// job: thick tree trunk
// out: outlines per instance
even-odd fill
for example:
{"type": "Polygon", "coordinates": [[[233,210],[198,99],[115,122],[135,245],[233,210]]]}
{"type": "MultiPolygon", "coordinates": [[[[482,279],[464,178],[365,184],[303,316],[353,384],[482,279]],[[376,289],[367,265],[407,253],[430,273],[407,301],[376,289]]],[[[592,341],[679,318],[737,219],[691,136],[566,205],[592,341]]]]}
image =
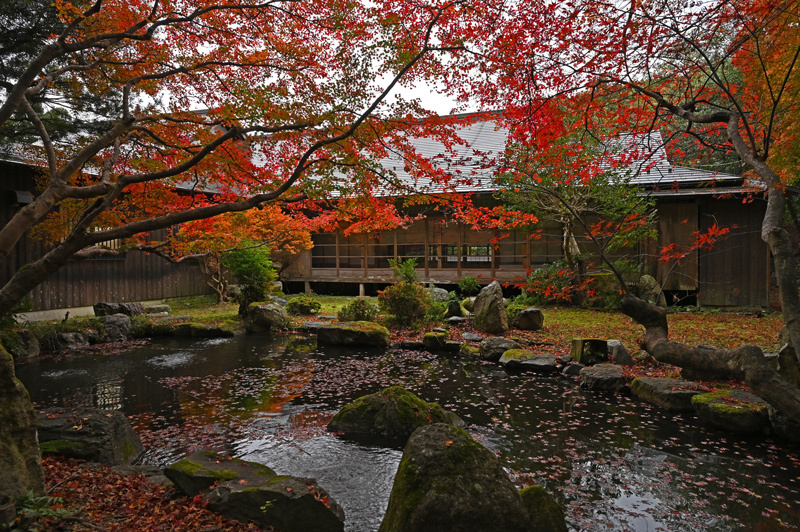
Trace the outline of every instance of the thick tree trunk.
{"type": "Polygon", "coordinates": [[[628,294],[622,300],[621,311],[645,327],[644,349],[660,362],[712,375],[718,378],[742,380],[748,384],[754,392],[782,414],[800,423],[800,390],[786,381],[773,369],[768,365],[761,349],[756,346],[748,345],[733,350],[719,349],[702,346],[693,347],[669,340],[666,310],[628,294]]]}

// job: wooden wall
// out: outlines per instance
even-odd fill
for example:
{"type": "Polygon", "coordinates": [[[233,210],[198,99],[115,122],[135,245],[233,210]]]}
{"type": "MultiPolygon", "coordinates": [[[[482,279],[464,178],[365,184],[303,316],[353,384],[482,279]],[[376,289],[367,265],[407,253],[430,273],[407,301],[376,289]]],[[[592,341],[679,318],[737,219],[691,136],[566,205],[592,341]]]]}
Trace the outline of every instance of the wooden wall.
{"type": "MultiPolygon", "coordinates": [[[[30,293],[34,310],[44,310],[92,305],[101,301],[126,302],[206,294],[210,290],[203,281],[198,268],[191,264],[172,264],[157,256],[132,251],[125,259],[111,259],[71,261],[30,293]]],[[[12,203],[12,190],[35,191],[35,175],[29,167],[3,162],[0,166],[0,224],[5,225],[18,207],[12,203]]],[[[7,282],[16,270],[44,254],[47,250],[43,244],[26,236],[19,242],[11,256],[0,265],[0,284],[7,282]]]]}

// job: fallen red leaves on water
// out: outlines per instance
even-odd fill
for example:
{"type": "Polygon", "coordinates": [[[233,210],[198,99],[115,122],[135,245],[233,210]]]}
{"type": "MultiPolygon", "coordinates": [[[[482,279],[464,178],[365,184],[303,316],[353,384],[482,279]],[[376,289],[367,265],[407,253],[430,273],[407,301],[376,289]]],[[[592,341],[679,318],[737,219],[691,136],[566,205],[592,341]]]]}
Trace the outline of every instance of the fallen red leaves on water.
{"type": "Polygon", "coordinates": [[[43,462],[48,496],[60,498],[62,502],[56,504],[69,512],[66,517],[46,517],[37,522],[38,529],[44,532],[66,531],[73,532],[90,530],[160,532],[192,531],[221,532],[252,532],[263,530],[254,524],[245,524],[226,518],[207,509],[202,498],[178,497],[173,489],[151,482],[142,474],[122,474],[108,467],[102,467],[71,459],[44,457],[43,462]]]}

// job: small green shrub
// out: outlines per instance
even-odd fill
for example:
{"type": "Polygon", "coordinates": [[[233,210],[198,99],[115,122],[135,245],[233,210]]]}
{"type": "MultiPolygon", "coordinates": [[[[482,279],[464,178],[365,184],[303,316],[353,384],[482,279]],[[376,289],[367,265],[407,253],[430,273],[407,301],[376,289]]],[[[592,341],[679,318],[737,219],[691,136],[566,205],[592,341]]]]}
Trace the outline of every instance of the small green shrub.
{"type": "Polygon", "coordinates": [[[33,306],[30,298],[23,298],[7,312],[0,314],[0,330],[13,328],[16,324],[14,317],[15,314],[32,310],[33,306]]]}
{"type": "Polygon", "coordinates": [[[417,283],[416,258],[412,258],[402,261],[389,259],[389,263],[394,272],[395,277],[402,283],[417,283]]]}
{"type": "Polygon", "coordinates": [[[402,281],[389,287],[379,293],[378,299],[381,310],[390,315],[394,321],[402,325],[410,325],[426,315],[432,303],[430,293],[419,283],[402,281]]]}
{"type": "Polygon", "coordinates": [[[378,308],[366,299],[358,298],[341,308],[337,314],[338,321],[374,321],[378,313],[378,308]]]}
{"type": "Polygon", "coordinates": [[[480,291],[480,285],[477,279],[473,277],[466,277],[459,280],[458,287],[459,291],[463,297],[467,297],[475,295],[480,291]]]}
{"type": "Polygon", "coordinates": [[[321,303],[320,303],[308,295],[300,295],[289,300],[286,306],[286,310],[289,314],[297,316],[308,316],[315,315],[321,310],[321,303]]]}
{"type": "Polygon", "coordinates": [[[100,318],[96,317],[79,317],[61,321],[34,322],[27,325],[27,327],[36,337],[43,351],[55,351],[61,349],[62,345],[58,335],[64,333],[81,333],[86,335],[90,342],[99,342],[104,340],[106,336],[105,328],[100,318]]]}
{"type": "Polygon", "coordinates": [[[267,297],[277,276],[273,268],[269,253],[269,248],[254,242],[245,242],[246,248],[232,251],[225,253],[222,258],[222,265],[230,270],[239,284],[238,290],[233,292],[232,297],[239,305],[239,314],[243,316],[252,302],[264,301],[267,297]]]}
{"type": "Polygon", "coordinates": [[[447,311],[448,307],[448,303],[444,302],[432,302],[429,307],[425,314],[425,318],[427,321],[436,322],[441,321],[444,317],[447,311]]]}
{"type": "Polygon", "coordinates": [[[36,496],[31,491],[18,502],[18,515],[16,521],[9,526],[8,532],[36,532],[45,529],[50,529],[46,522],[55,519],[63,519],[73,516],[73,512],[62,507],[63,503],[63,499],[59,497],[36,496]]]}

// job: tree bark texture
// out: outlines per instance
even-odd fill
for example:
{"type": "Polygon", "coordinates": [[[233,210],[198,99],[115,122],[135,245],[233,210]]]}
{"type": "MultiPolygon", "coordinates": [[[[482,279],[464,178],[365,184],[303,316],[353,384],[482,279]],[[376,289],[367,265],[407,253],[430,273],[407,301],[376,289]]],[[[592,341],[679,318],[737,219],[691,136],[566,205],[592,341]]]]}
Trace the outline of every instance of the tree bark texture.
{"type": "Polygon", "coordinates": [[[621,311],[645,327],[645,336],[643,342],[643,348],[654,357],[657,361],[707,374],[716,378],[741,380],[747,383],[754,392],[781,413],[800,423],[800,390],[786,381],[773,369],[768,365],[761,349],[757,346],[747,345],[732,350],[698,346],[694,347],[669,340],[666,310],[629,294],[622,299],[621,311]]]}

